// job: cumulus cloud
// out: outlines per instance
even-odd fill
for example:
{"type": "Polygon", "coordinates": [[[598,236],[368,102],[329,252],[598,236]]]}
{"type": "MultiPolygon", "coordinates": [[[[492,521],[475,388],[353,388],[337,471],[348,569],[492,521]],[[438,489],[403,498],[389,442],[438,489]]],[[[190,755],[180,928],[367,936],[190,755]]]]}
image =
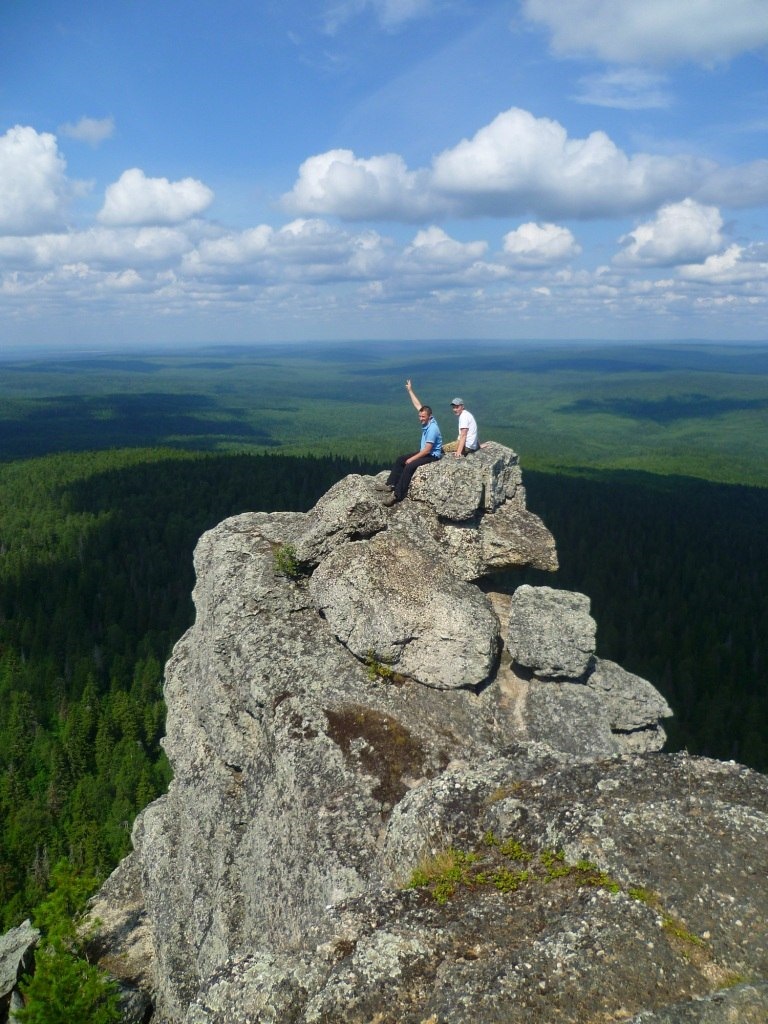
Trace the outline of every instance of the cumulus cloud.
{"type": "Polygon", "coordinates": [[[433,204],[426,192],[426,172],[409,172],[401,156],[391,154],[364,159],[356,157],[352,150],[336,149],[309,158],[300,166],[298,179],[292,191],[282,198],[284,207],[292,212],[324,215],[333,214],[349,220],[392,219],[417,220],[428,213],[433,204]]]}
{"type": "Polygon", "coordinates": [[[558,121],[536,117],[521,108],[511,108],[480,129],[472,139],[465,139],[436,157],[431,168],[410,171],[398,154],[359,159],[351,150],[334,150],[308,158],[301,166],[295,188],[283,198],[284,207],[298,214],[334,215],[349,220],[376,219],[423,220],[446,216],[511,216],[532,212],[547,219],[568,216],[583,218],[617,215],[652,209],[662,202],[689,195],[699,182],[716,167],[712,163],[684,155],[673,157],[639,154],[628,156],[603,132],[594,132],[584,139],[571,139],[558,121]]]}
{"type": "Polygon", "coordinates": [[[416,265],[433,270],[455,269],[465,267],[482,258],[488,249],[487,242],[479,241],[463,243],[451,238],[443,229],[433,226],[418,232],[411,243],[404,251],[405,259],[416,265]]]}
{"type": "Polygon", "coordinates": [[[227,233],[217,238],[203,239],[182,261],[183,272],[197,278],[244,280],[249,278],[272,282],[288,280],[352,280],[367,279],[381,269],[387,257],[387,242],[373,230],[351,234],[320,219],[296,219],[278,229],[263,225],[241,232],[227,233]]]}
{"type": "Polygon", "coordinates": [[[536,117],[521,108],[511,108],[478,131],[475,136],[440,154],[433,164],[433,187],[444,195],[460,199],[464,211],[494,215],[512,214],[533,210],[544,216],[596,217],[649,208],[681,191],[688,192],[709,165],[688,156],[667,157],[644,154],[628,156],[602,131],[593,132],[585,139],[571,139],[558,121],[536,117]]]}
{"type": "Polygon", "coordinates": [[[0,262],[18,267],[49,269],[65,264],[84,264],[101,268],[113,266],[139,266],[151,264],[163,264],[177,259],[195,245],[184,232],[174,228],[152,227],[136,229],[120,229],[94,228],[84,231],[39,234],[33,236],[0,238],[0,262]]]}
{"type": "Polygon", "coordinates": [[[613,63],[663,63],[685,60],[707,63],[728,59],[742,52],[755,50],[768,44],[768,23],[764,0],[686,0],[685,4],[677,0],[590,0],[523,0],[523,9],[529,19],[544,26],[550,31],[553,51],[566,55],[589,54],[613,63]]]}
{"type": "Polygon", "coordinates": [[[734,286],[756,282],[768,285],[768,263],[761,247],[747,248],[735,244],[728,247],[723,253],[710,255],[702,264],[680,267],[679,272],[680,277],[686,280],[714,285],[734,286]]]}
{"type": "Polygon", "coordinates": [[[200,181],[190,178],[172,182],[165,178],[149,178],[137,167],[124,172],[118,180],[106,189],[104,204],[98,216],[100,222],[107,225],[159,225],[180,223],[199,215],[213,202],[213,192],[200,181]]]}
{"type": "Polygon", "coordinates": [[[615,262],[620,264],[651,265],[659,266],[701,262],[722,247],[723,241],[722,233],[723,221],[719,211],[716,207],[704,205],[687,197],[681,202],[662,207],[653,220],[640,225],[619,240],[626,247],[616,258],[615,262]]]}
{"type": "Polygon", "coordinates": [[[521,268],[540,268],[560,264],[574,258],[580,254],[581,250],[572,233],[569,229],[550,223],[539,224],[533,223],[526,223],[505,235],[503,241],[503,249],[508,261],[521,268]]]}
{"type": "Polygon", "coordinates": [[[60,134],[79,141],[83,141],[95,148],[114,134],[115,126],[112,116],[100,119],[83,117],[75,123],[66,123],[60,126],[58,130],[60,134]]]}
{"type": "Polygon", "coordinates": [[[227,267],[247,264],[264,256],[268,249],[269,243],[274,233],[273,229],[265,224],[236,233],[229,233],[217,238],[203,240],[197,248],[194,257],[198,265],[227,267]]]}
{"type": "Polygon", "coordinates": [[[62,227],[72,188],[66,177],[66,163],[58,150],[56,137],[48,133],[39,133],[29,126],[15,126],[0,137],[0,234],[25,234],[62,227]]]}
{"type": "Polygon", "coordinates": [[[630,110],[664,108],[670,105],[670,97],[664,88],[666,80],[663,76],[638,68],[623,68],[603,73],[583,77],[580,81],[580,91],[574,98],[580,103],[618,109],[630,110]]]}

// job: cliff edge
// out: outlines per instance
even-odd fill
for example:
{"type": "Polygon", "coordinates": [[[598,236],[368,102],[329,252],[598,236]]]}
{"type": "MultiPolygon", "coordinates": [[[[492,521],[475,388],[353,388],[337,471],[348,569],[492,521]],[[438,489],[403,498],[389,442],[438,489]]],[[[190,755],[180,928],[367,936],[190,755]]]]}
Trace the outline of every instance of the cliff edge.
{"type": "Polygon", "coordinates": [[[141,813],[134,828],[134,849],[94,900],[93,915],[102,921],[95,951],[126,988],[126,1020],[152,1019],[153,1024],[204,1024],[373,1022],[393,1024],[643,1020],[648,1022],[765,1021],[768,1010],[768,779],[736,765],[661,753],[668,706],[651,684],[596,655],[596,627],[584,595],[528,585],[497,592],[494,574],[528,566],[556,570],[555,540],[527,507],[517,455],[495,444],[478,454],[419,470],[403,504],[385,507],[383,477],[345,477],[307,513],[252,513],[229,519],[202,537],[196,549],[195,623],[176,646],[166,669],[167,753],[175,774],[168,793],[141,813]]]}

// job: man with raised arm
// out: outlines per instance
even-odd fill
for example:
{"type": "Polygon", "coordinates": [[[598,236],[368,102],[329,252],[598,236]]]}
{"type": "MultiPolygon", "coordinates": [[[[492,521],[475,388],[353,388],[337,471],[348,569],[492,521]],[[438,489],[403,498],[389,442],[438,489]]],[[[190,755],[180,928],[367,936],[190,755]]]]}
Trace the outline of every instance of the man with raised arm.
{"type": "Polygon", "coordinates": [[[384,504],[389,506],[403,500],[407,493],[412,476],[419,466],[432,464],[442,457],[442,439],[438,424],[434,418],[430,407],[422,404],[413,391],[412,382],[408,379],[405,386],[414,407],[417,411],[422,428],[420,449],[416,452],[399,456],[393,466],[385,486],[392,489],[392,493],[385,499],[384,504]]]}
{"type": "MultiPolygon", "coordinates": [[[[458,418],[458,436],[457,440],[443,445],[443,454],[454,453],[456,458],[460,458],[478,450],[481,446],[479,442],[478,429],[475,418],[465,407],[463,399],[455,396],[451,403],[452,411],[458,418]]],[[[412,388],[409,388],[409,393],[414,406],[418,409],[421,404],[418,398],[413,392],[412,388]]],[[[409,381],[405,385],[408,388],[409,381]]]]}

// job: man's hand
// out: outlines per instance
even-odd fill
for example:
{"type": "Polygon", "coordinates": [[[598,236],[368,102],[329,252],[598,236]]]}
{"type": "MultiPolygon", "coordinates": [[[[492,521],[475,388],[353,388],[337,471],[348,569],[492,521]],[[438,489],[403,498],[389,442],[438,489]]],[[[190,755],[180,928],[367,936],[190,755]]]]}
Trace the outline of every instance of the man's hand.
{"type": "Polygon", "coordinates": [[[415,394],[412,387],[412,382],[410,378],[405,381],[405,387],[409,395],[411,401],[414,407],[418,411],[420,411],[422,402],[415,394]]]}

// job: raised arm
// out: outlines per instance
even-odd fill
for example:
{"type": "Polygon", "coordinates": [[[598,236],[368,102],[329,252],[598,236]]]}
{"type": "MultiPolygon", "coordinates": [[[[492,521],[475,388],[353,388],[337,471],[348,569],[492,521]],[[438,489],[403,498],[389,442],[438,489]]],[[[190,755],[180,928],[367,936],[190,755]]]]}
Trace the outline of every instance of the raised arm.
{"type": "Polygon", "coordinates": [[[405,386],[414,407],[418,412],[422,408],[422,404],[418,397],[415,394],[412,387],[412,383],[411,379],[406,379],[405,386]]]}

